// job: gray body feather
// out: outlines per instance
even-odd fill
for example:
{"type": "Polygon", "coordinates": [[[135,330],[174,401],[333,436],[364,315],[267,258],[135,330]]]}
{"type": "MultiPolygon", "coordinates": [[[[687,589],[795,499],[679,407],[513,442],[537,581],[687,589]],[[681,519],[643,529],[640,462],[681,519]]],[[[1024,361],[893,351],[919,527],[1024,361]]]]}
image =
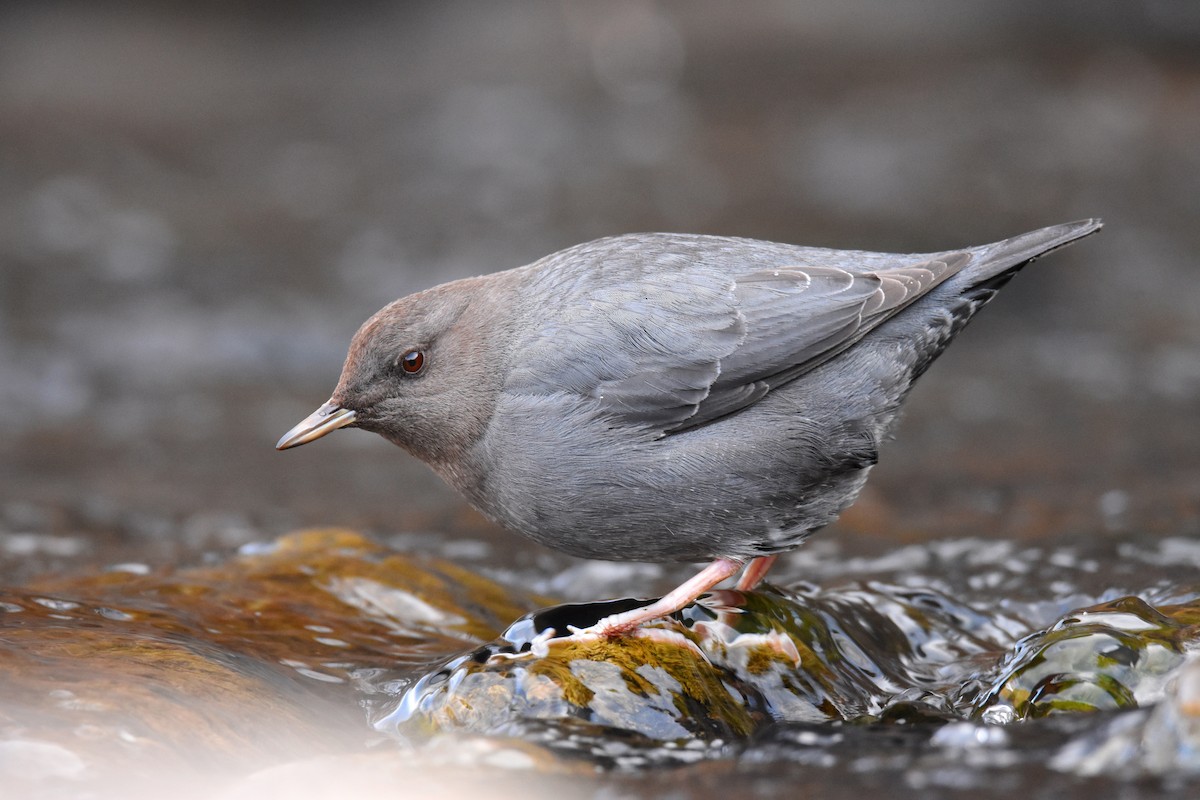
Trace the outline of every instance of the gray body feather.
{"type": "Polygon", "coordinates": [[[1099,222],[1087,221],[1047,228],[990,245],[934,254],[907,255],[831,250],[727,238],[664,234],[620,236],[577,246],[506,274],[505,296],[514,298],[496,334],[506,340],[496,369],[495,406],[478,438],[450,466],[429,461],[491,519],[545,544],[580,556],[616,560],[698,560],[719,557],[750,558],[788,550],[835,517],[858,496],[899,405],[913,382],[1009,276],[1032,259],[1098,229],[1099,222]]]}

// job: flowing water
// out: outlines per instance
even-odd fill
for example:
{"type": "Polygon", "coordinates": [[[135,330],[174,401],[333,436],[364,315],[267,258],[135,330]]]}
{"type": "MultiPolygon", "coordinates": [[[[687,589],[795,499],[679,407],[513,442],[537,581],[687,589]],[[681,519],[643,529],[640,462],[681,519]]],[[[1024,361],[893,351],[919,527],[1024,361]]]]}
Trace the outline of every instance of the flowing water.
{"type": "MultiPolygon", "coordinates": [[[[267,790],[326,797],[350,779],[365,796],[384,796],[394,781],[469,791],[482,785],[530,796],[659,796],[715,797],[749,784],[761,796],[789,796],[797,783],[836,797],[850,783],[913,792],[968,789],[981,795],[1083,796],[1101,786],[1116,794],[1131,787],[1196,788],[1200,770],[1200,549],[1191,538],[1128,539],[1025,546],[971,539],[908,546],[876,558],[847,558],[834,543],[801,551],[778,566],[780,576],[805,573],[807,581],[747,593],[722,589],[665,621],[619,641],[551,636],[630,605],[632,601],[554,605],[517,572],[489,576],[440,557],[394,550],[353,532],[327,529],[251,544],[209,565],[157,570],[129,564],[31,583],[0,595],[4,725],[0,776],[30,796],[67,796],[79,786],[190,797],[250,797],[267,790]]],[[[631,570],[616,569],[611,585],[638,578],[631,570]]]]}

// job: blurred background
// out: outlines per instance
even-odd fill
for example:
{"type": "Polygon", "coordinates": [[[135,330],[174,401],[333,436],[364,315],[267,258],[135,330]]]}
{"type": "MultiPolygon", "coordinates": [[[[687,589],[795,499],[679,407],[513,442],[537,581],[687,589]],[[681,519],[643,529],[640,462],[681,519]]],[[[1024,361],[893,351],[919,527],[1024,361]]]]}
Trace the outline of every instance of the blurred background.
{"type": "Polygon", "coordinates": [[[391,299],[454,278],[518,266],[559,248],[602,235],[648,230],[727,234],[814,245],[903,252],[946,250],[1082,217],[1103,216],[1105,232],[1037,264],[1019,277],[923,379],[862,500],[837,525],[844,546],[880,549],[932,537],[987,536],[1018,538],[1200,534],[1200,5],[1187,0],[812,2],[441,2],[4,3],[0,19],[0,579],[112,560],[172,563],[308,525],[356,525],[400,545],[523,563],[571,563],[484,523],[422,466],[374,435],[348,431],[286,454],[272,449],[279,436],[329,397],[350,337],[365,318],[391,299]]]}

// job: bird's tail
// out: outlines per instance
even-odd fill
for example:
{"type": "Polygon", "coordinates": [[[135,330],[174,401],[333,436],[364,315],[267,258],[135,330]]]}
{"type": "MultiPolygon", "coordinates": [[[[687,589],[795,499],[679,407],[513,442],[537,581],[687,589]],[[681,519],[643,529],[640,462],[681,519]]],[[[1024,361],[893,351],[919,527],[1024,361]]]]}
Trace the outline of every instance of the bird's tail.
{"type": "Polygon", "coordinates": [[[928,333],[928,338],[918,354],[912,380],[916,380],[945,347],[1018,271],[1037,258],[1098,231],[1103,225],[1098,218],[1048,227],[991,244],[969,249],[973,259],[963,270],[933,291],[941,298],[930,298],[930,308],[937,308],[939,303],[945,303],[940,307],[950,314],[948,326],[928,333]]]}
{"type": "Polygon", "coordinates": [[[1098,219],[1089,219],[1044,228],[997,242],[972,249],[973,261],[956,277],[962,286],[965,293],[975,288],[997,290],[1017,271],[1034,260],[1100,230],[1103,223],[1098,219]]]}

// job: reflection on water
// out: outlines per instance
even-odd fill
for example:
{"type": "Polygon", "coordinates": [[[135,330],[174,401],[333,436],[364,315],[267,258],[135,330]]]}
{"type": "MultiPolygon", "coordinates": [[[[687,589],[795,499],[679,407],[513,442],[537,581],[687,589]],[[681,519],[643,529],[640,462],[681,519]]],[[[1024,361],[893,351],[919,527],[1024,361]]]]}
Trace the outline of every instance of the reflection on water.
{"type": "Polygon", "coordinates": [[[538,775],[546,786],[589,765],[647,781],[632,796],[653,796],[666,774],[647,768],[704,764],[724,775],[752,768],[777,777],[816,767],[822,785],[863,768],[903,775],[908,786],[989,786],[998,769],[1014,790],[1069,789],[1074,775],[1184,776],[1200,771],[1194,651],[1200,638],[1200,590],[1194,562],[1157,567],[1163,551],[1187,550],[1185,544],[1124,542],[1124,586],[1088,587],[1105,549],[1058,545],[1020,556],[1003,547],[957,542],[957,571],[927,569],[947,560],[946,544],[909,547],[901,565],[830,558],[830,575],[814,569],[814,583],[750,593],[724,590],[627,639],[561,638],[548,633],[585,625],[634,601],[559,606],[521,616],[549,602],[435,557],[394,552],[348,531],[310,531],[252,547],[211,566],[163,571],[129,567],[39,581],[0,597],[0,637],[4,723],[0,772],[7,783],[51,793],[82,784],[153,790],[186,774],[198,793],[288,783],[315,765],[379,777],[397,773],[433,780],[453,763],[457,777],[497,769],[538,775]],[[1058,572],[1055,588],[1029,581],[1023,602],[988,587],[997,572],[1037,577],[1046,568],[1058,572]]]}

